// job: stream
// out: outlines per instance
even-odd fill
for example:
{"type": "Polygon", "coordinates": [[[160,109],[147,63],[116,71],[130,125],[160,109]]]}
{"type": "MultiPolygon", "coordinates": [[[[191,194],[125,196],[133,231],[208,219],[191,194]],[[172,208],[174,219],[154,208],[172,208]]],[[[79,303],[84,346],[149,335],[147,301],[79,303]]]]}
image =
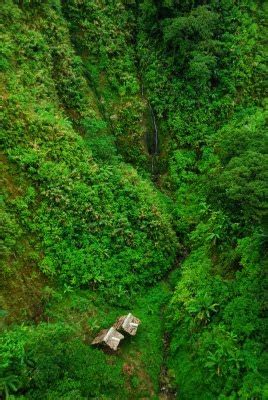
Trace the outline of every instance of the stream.
{"type": "Polygon", "coordinates": [[[154,129],[154,133],[153,138],[154,138],[153,143],[153,150],[152,155],[158,155],[158,127],[157,127],[155,115],[152,108],[150,103],[149,102],[149,106],[152,120],[154,129]]]}
{"type": "Polygon", "coordinates": [[[154,130],[153,136],[153,140],[151,154],[151,159],[152,161],[151,166],[151,170],[152,174],[154,174],[155,166],[155,158],[158,154],[158,129],[154,112],[153,111],[151,104],[149,102],[149,107],[152,121],[154,130]]]}
{"type": "MultiPolygon", "coordinates": [[[[145,94],[144,86],[142,82],[141,87],[141,96],[146,102],[148,106],[148,111],[150,114],[152,131],[147,131],[146,137],[146,141],[148,153],[151,157],[151,167],[152,179],[153,181],[156,171],[155,167],[156,165],[156,158],[159,154],[159,133],[156,119],[154,111],[150,102],[145,94]]],[[[159,380],[159,391],[158,395],[160,400],[172,400],[176,399],[177,395],[176,390],[171,382],[171,379],[169,373],[168,368],[166,364],[168,351],[170,340],[168,333],[164,331],[163,338],[163,361],[160,373],[159,380]]]]}
{"type": "Polygon", "coordinates": [[[159,154],[159,135],[158,128],[155,115],[152,107],[151,104],[144,94],[144,87],[142,83],[141,88],[141,94],[142,96],[146,101],[148,105],[148,111],[149,111],[152,124],[153,132],[147,132],[146,138],[147,148],[148,152],[151,157],[151,171],[153,175],[155,171],[155,159],[159,154]]]}

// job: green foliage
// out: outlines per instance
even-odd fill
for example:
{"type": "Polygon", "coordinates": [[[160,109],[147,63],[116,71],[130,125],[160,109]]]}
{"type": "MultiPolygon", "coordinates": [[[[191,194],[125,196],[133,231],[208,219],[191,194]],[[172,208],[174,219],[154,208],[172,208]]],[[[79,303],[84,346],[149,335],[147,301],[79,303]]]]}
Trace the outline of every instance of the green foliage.
{"type": "Polygon", "coordinates": [[[2,374],[0,392],[8,397],[9,393],[19,392],[22,387],[27,399],[35,399],[72,398],[72,395],[79,399],[92,398],[98,398],[104,394],[113,397],[124,393],[120,363],[112,366],[107,364],[105,354],[84,344],[79,340],[73,337],[73,333],[68,326],[57,324],[41,324],[38,328],[22,327],[8,332],[1,337],[1,347],[0,345],[2,374]]]}
{"type": "Polygon", "coordinates": [[[0,48],[1,98],[4,190],[2,199],[1,276],[19,276],[24,265],[39,269],[50,281],[42,292],[42,313],[53,322],[11,328],[2,335],[0,345],[0,395],[7,398],[32,399],[141,398],[153,398],[158,389],[158,378],[163,362],[171,380],[177,384],[179,399],[261,399],[267,397],[264,344],[266,327],[264,294],[267,282],[265,278],[265,224],[267,216],[266,117],[263,86],[266,73],[264,47],[265,35],[265,5],[256,1],[197,1],[153,0],[105,2],[92,0],[50,1],[4,1],[0,8],[5,21],[0,48]],[[102,326],[112,324],[119,311],[130,308],[143,320],[144,330],[137,338],[137,348],[132,350],[133,342],[125,342],[119,358],[109,357],[83,343],[81,337],[95,332],[102,326]],[[159,127],[161,147],[157,162],[162,175],[157,177],[158,188],[148,180],[149,158],[144,137],[150,137],[149,103],[154,110],[159,127]],[[157,283],[172,267],[180,247],[183,242],[186,256],[179,271],[169,279],[173,293],[167,310],[163,307],[169,300],[167,285],[157,283]],[[161,315],[165,311],[171,347],[163,349],[161,315]]]}
{"type": "Polygon", "coordinates": [[[43,255],[40,267],[45,274],[57,278],[61,283],[71,286],[100,286],[111,301],[117,301],[139,286],[155,282],[170,268],[176,252],[175,237],[164,202],[149,183],[139,177],[136,171],[116,158],[113,136],[107,132],[108,122],[99,116],[100,112],[97,101],[83,74],[82,61],[74,52],[69,39],[66,21],[55,8],[41,4],[33,9],[26,7],[24,17],[15,13],[11,16],[10,35],[9,40],[12,44],[11,35],[16,31],[19,45],[12,57],[13,67],[6,75],[6,85],[9,95],[4,100],[4,148],[10,162],[15,163],[24,176],[33,186],[33,194],[6,200],[7,204],[18,217],[25,231],[36,238],[43,255]],[[43,19],[33,19],[29,36],[26,29],[29,18],[42,11],[43,19]],[[48,33],[54,29],[57,33],[57,39],[48,33]],[[38,71],[42,71],[42,79],[38,80],[38,71]],[[24,48],[21,53],[19,44],[24,48]]]}
{"type": "Polygon", "coordinates": [[[262,49],[265,35],[264,23],[265,7],[256,2],[235,3],[230,1],[218,2],[181,2],[179,6],[173,1],[159,1],[143,0],[140,5],[138,43],[143,78],[159,118],[164,116],[162,127],[166,136],[165,145],[169,166],[164,182],[166,189],[171,190],[175,201],[174,217],[176,222],[176,230],[191,252],[182,265],[182,271],[170,305],[170,330],[172,338],[169,364],[175,375],[179,390],[179,398],[186,399],[265,398],[263,361],[264,357],[263,337],[265,328],[263,296],[265,289],[263,266],[265,234],[264,227],[267,216],[267,207],[265,201],[267,195],[265,117],[265,104],[261,90],[263,86],[264,56],[262,49]]]}
{"type": "Polygon", "coordinates": [[[144,114],[147,107],[145,102],[140,95],[140,85],[138,72],[136,67],[135,40],[135,7],[131,6],[130,2],[126,3],[120,1],[111,4],[87,0],[80,3],[72,0],[64,3],[62,11],[70,26],[71,39],[76,50],[82,59],[87,79],[94,90],[98,100],[99,109],[108,122],[109,129],[116,139],[117,148],[125,161],[130,162],[142,171],[147,170],[148,158],[145,147],[144,138],[146,131],[144,114]]]}

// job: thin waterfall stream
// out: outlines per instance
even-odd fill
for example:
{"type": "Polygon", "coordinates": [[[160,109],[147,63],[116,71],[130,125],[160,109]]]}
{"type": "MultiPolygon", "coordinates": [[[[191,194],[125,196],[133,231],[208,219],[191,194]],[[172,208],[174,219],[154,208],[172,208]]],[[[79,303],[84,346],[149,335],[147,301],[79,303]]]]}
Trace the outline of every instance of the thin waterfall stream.
{"type": "MultiPolygon", "coordinates": [[[[153,133],[151,136],[148,132],[147,135],[147,145],[148,151],[151,156],[151,172],[154,173],[155,167],[155,157],[160,154],[159,153],[159,137],[158,128],[155,115],[152,107],[151,104],[147,98],[146,100],[148,104],[148,107],[150,114],[151,119],[152,123],[153,133]]],[[[144,88],[142,83],[141,92],[143,99],[144,97],[144,88]]]]}
{"type": "Polygon", "coordinates": [[[149,106],[152,120],[153,124],[154,131],[153,138],[153,143],[151,155],[152,159],[152,165],[151,170],[153,174],[154,172],[154,168],[155,156],[159,155],[158,154],[158,129],[154,112],[153,111],[151,104],[149,102],[149,106]]]}
{"type": "Polygon", "coordinates": [[[149,106],[153,123],[154,131],[153,151],[152,155],[157,155],[158,153],[158,127],[157,127],[155,115],[152,108],[150,103],[149,102],[149,106]]]}

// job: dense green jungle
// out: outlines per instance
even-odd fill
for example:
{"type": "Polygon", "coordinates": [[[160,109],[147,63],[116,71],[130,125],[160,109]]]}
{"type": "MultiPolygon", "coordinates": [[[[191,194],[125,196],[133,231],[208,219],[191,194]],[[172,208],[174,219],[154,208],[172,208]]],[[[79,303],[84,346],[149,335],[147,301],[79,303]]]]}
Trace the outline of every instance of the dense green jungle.
{"type": "Polygon", "coordinates": [[[0,280],[0,399],[19,400],[122,400],[126,399],[235,400],[268,399],[268,358],[265,349],[267,326],[267,260],[265,249],[267,242],[267,131],[266,127],[267,31],[268,4],[259,0],[1,0],[0,78],[1,94],[1,257],[0,280]],[[90,344],[100,330],[112,327],[117,317],[131,313],[142,321],[135,336],[125,336],[116,352],[90,344]]]}

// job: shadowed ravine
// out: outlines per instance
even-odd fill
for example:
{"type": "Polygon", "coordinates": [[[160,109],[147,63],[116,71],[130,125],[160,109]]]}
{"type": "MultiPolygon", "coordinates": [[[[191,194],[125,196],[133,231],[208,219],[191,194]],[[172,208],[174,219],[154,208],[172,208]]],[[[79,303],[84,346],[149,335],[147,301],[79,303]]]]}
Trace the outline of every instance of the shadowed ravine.
{"type": "Polygon", "coordinates": [[[155,114],[151,104],[147,97],[145,95],[146,91],[144,88],[143,82],[141,85],[141,94],[143,98],[146,101],[150,118],[149,119],[150,122],[147,127],[146,140],[146,145],[149,156],[150,154],[151,162],[151,171],[153,180],[154,180],[156,171],[156,163],[157,155],[158,157],[160,152],[159,145],[159,134],[158,127],[155,114]]]}

